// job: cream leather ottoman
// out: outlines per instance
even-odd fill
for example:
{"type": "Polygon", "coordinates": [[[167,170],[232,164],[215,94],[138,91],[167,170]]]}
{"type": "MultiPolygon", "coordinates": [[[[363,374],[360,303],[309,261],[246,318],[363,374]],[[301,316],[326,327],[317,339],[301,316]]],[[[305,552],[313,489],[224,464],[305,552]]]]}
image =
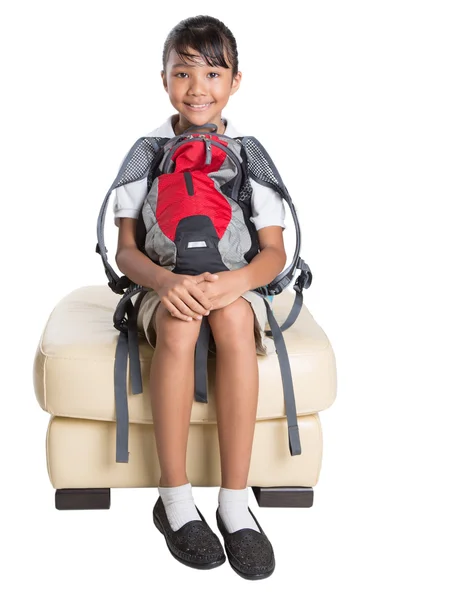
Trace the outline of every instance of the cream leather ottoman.
{"type": "MultiPolygon", "coordinates": [[[[144,394],[129,396],[129,463],[116,463],[116,434],[114,392],[114,361],[118,332],[113,325],[113,312],[120,298],[106,286],[82,287],[73,291],[58,303],[48,319],[38,346],[34,363],[34,389],[41,408],[50,414],[46,444],[47,464],[50,481],[56,492],[56,507],[60,509],[110,508],[110,488],[141,487],[158,487],[160,472],[156,451],[148,382],[153,349],[140,337],[140,351],[144,394]]],[[[331,406],[336,396],[336,368],[334,354],[327,336],[303,304],[301,313],[292,327],[283,333],[292,370],[302,454],[290,456],[281,377],[277,355],[259,356],[259,401],[248,485],[252,487],[259,506],[313,506],[313,490],[320,474],[322,455],[322,432],[318,413],[331,406]]],[[[187,475],[194,487],[219,486],[221,481],[214,392],[214,376],[215,356],[210,356],[208,367],[208,404],[193,402],[187,454],[187,475]]],[[[284,322],[296,297],[291,288],[274,298],[272,306],[278,323],[284,322]]]]}

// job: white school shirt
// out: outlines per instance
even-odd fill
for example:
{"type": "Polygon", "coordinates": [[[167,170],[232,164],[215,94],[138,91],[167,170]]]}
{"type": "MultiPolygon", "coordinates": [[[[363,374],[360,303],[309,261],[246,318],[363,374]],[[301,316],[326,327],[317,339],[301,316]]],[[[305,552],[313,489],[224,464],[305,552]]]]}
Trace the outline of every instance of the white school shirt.
{"type": "MultiPolygon", "coordinates": [[[[252,189],[252,196],[251,200],[252,214],[250,218],[257,230],[269,226],[280,226],[286,230],[284,202],[280,195],[272,189],[262,185],[250,178],[252,189]]],[[[117,187],[112,193],[115,225],[119,226],[119,219],[124,217],[131,218],[138,218],[147,194],[147,178],[117,187]]],[[[155,137],[171,138],[176,135],[172,126],[172,120],[175,115],[171,115],[160,127],[147,134],[147,137],[155,137]]],[[[232,138],[241,136],[229,120],[223,119],[226,125],[224,135],[232,138]]]]}

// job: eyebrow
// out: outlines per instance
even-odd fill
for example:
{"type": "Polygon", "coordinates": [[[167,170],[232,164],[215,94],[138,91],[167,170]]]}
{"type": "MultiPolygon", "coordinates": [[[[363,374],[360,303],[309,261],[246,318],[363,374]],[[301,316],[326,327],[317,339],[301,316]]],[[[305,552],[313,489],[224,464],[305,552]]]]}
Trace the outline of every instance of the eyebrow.
{"type": "Polygon", "coordinates": [[[172,65],[172,68],[177,68],[181,67],[188,68],[194,68],[198,65],[193,65],[186,63],[179,63],[172,65]]]}
{"type": "Polygon", "coordinates": [[[211,66],[204,62],[203,64],[201,63],[194,64],[184,63],[179,63],[173,64],[171,68],[173,69],[182,67],[183,68],[189,68],[206,67],[212,69],[216,69],[221,67],[213,66],[211,66]]]}

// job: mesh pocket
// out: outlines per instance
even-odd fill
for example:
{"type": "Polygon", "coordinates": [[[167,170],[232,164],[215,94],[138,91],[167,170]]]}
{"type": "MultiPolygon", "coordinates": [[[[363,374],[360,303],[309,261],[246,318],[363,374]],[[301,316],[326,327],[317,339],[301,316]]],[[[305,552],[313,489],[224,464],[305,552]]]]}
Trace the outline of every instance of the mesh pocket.
{"type": "Polygon", "coordinates": [[[272,185],[278,189],[280,189],[280,184],[276,173],[272,166],[268,163],[263,153],[254,140],[247,138],[244,141],[247,151],[249,167],[250,172],[254,174],[258,178],[272,185]]]}
{"type": "MultiPolygon", "coordinates": [[[[117,188],[131,182],[143,179],[147,174],[157,152],[158,146],[152,144],[151,139],[145,138],[135,150],[124,170],[122,177],[116,185],[117,188]]],[[[155,138],[158,142],[164,138],[162,138],[155,138]]]]}

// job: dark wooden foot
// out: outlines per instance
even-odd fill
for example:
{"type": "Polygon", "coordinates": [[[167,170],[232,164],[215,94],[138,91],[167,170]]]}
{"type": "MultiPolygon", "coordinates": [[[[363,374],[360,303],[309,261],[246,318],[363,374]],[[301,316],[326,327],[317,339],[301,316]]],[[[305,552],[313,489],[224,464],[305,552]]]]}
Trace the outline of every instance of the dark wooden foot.
{"type": "Polygon", "coordinates": [[[257,501],[259,507],[309,507],[313,506],[313,499],[314,493],[312,487],[261,487],[251,486],[257,501]]]}
{"type": "Polygon", "coordinates": [[[57,489],[55,495],[55,507],[60,510],[76,510],[99,509],[110,509],[110,488],[92,489],[57,489]]]}

